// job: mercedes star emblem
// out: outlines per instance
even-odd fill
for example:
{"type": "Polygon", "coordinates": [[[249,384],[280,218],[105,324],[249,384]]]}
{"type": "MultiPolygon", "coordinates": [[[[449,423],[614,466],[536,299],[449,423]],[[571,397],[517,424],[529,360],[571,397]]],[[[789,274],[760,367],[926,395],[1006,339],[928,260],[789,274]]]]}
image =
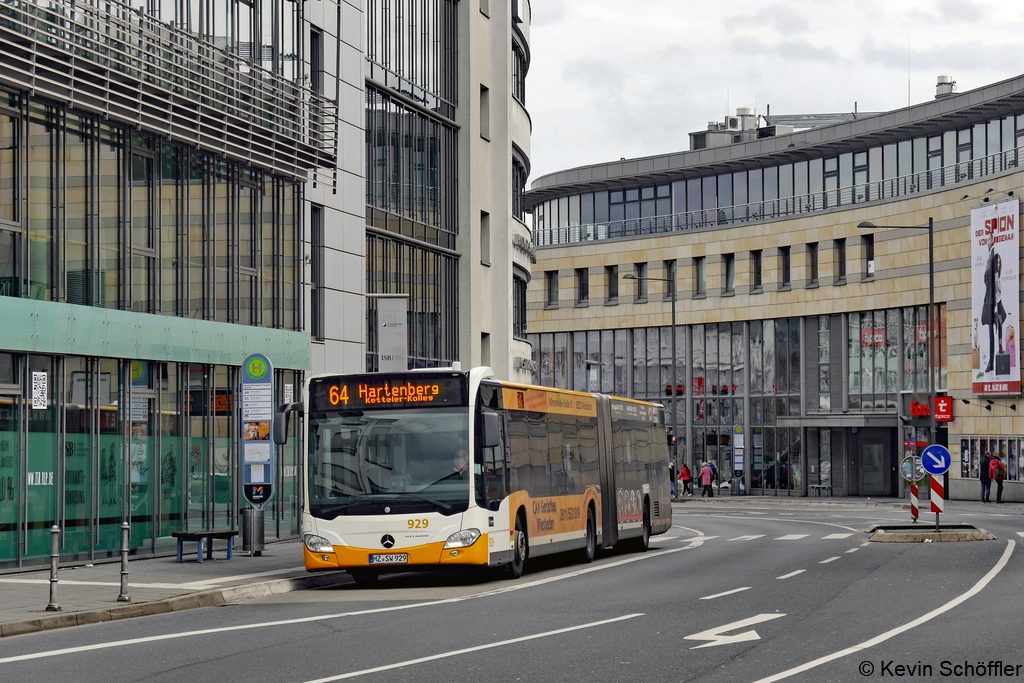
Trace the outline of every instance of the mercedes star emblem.
{"type": "Polygon", "coordinates": [[[385,534],[381,539],[381,543],[384,548],[388,549],[392,548],[395,544],[395,539],[389,534],[385,534]]]}

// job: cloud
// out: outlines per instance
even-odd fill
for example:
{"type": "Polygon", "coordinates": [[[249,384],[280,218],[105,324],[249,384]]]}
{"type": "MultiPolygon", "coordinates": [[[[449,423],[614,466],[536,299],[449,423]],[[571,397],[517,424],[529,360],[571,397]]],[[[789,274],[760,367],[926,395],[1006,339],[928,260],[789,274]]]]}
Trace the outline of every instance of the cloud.
{"type": "Polygon", "coordinates": [[[544,28],[556,25],[562,23],[569,17],[570,13],[567,0],[544,0],[541,2],[531,3],[531,9],[533,12],[530,24],[532,28],[544,28]]]}
{"type": "Polygon", "coordinates": [[[784,40],[774,45],[770,45],[760,41],[742,36],[739,36],[732,41],[731,46],[736,53],[758,56],[771,56],[787,60],[791,60],[829,64],[835,64],[843,61],[842,56],[832,47],[821,47],[804,40],[784,40]]]}
{"type": "Polygon", "coordinates": [[[963,23],[978,23],[986,20],[988,12],[984,6],[970,0],[939,0],[926,9],[914,8],[907,15],[922,22],[963,23]]]}
{"type": "Polygon", "coordinates": [[[752,13],[746,13],[729,16],[724,18],[723,23],[724,27],[745,26],[752,26],[759,29],[770,26],[780,33],[787,35],[808,32],[812,29],[805,13],[779,4],[773,4],[752,13]]]}

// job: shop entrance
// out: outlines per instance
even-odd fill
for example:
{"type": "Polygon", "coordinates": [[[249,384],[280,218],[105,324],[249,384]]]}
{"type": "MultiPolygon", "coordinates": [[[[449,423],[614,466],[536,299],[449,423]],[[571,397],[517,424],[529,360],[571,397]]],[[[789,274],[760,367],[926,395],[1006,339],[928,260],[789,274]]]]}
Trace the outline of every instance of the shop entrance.
{"type": "Polygon", "coordinates": [[[893,430],[885,429],[862,429],[857,435],[857,463],[856,470],[859,475],[859,494],[867,496],[888,496],[893,494],[894,489],[892,479],[895,470],[893,445],[894,437],[893,430]]]}

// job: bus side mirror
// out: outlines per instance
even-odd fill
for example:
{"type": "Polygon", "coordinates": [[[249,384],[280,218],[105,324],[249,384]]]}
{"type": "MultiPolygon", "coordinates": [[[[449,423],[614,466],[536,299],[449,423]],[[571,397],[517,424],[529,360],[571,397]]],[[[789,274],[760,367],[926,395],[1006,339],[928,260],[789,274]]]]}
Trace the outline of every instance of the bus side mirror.
{"type": "Polygon", "coordinates": [[[493,448],[501,445],[502,420],[498,413],[485,411],[482,414],[483,419],[482,440],[481,448],[493,448]]]}
{"type": "Polygon", "coordinates": [[[286,444],[288,439],[288,430],[290,419],[290,414],[295,411],[302,415],[303,409],[303,405],[299,402],[281,405],[275,415],[274,423],[273,438],[275,444],[282,446],[286,444]]]}

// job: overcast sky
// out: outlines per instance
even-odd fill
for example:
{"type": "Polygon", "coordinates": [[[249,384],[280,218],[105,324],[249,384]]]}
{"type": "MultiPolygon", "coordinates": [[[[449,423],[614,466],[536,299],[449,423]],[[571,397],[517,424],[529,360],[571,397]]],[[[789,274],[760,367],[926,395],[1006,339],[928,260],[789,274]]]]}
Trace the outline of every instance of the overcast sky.
{"type": "Polygon", "coordinates": [[[533,123],[530,182],[544,174],[588,164],[688,149],[688,135],[740,106],[755,106],[761,115],[770,104],[772,114],[852,112],[893,110],[908,105],[908,74],[912,104],[934,98],[936,75],[951,75],[962,92],[1024,73],[1024,14],[1020,0],[783,0],[779,2],[668,0],[532,0],[531,64],[527,82],[527,104],[533,123]]]}

